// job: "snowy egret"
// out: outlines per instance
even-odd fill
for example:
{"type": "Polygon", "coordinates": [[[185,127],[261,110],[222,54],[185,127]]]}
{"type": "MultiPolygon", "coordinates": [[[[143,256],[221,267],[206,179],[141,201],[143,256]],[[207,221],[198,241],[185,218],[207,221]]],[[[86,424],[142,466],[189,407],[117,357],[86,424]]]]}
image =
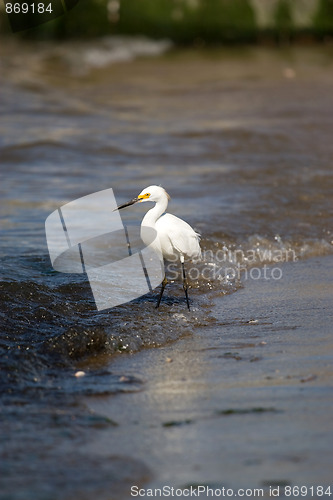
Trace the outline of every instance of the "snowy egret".
{"type": "MultiPolygon", "coordinates": [[[[190,311],[188,292],[188,286],[184,263],[185,259],[198,260],[201,258],[201,251],[199,241],[201,236],[194,231],[190,225],[181,219],[169,213],[164,213],[167,207],[170,197],[163,187],[153,185],[146,188],[135,198],[119,206],[119,210],[139,202],[155,202],[155,206],[148,211],[144,217],[141,224],[141,237],[145,244],[150,245],[155,249],[150,237],[147,238],[147,232],[144,228],[152,228],[156,231],[159,242],[158,248],[162,251],[163,258],[168,261],[180,261],[182,268],[183,287],[185,294],[187,306],[190,311]]],[[[156,308],[159,307],[164,290],[167,283],[167,279],[165,274],[162,284],[156,308]]]]}

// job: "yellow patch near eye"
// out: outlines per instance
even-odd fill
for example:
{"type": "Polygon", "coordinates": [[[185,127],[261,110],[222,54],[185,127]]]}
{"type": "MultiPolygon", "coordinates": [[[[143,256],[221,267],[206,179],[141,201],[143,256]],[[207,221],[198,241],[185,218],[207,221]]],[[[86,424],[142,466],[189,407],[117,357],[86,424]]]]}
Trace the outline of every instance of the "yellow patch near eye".
{"type": "Polygon", "coordinates": [[[146,193],[142,195],[139,195],[138,198],[140,199],[145,199],[150,197],[150,193],[146,193]]]}

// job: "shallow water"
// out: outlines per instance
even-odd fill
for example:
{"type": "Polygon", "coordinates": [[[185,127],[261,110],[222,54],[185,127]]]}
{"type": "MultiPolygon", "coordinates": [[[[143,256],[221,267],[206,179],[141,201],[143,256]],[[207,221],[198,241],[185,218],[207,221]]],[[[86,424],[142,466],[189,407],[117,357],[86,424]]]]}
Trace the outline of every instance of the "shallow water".
{"type": "MultiPolygon", "coordinates": [[[[161,488],[168,485],[180,490],[197,485],[204,485],[213,489],[226,488],[258,488],[264,491],[251,496],[270,498],[269,485],[280,486],[280,499],[289,495],[283,495],[283,486],[330,485],[333,455],[330,445],[332,434],[332,292],[333,258],[326,256],[281,265],[283,276],[279,281],[262,279],[244,283],[244,288],[215,303],[216,324],[158,350],[145,350],[133,356],[119,357],[111,363],[114,370],[126,367],[128,373],[142,378],[145,383],[142,391],[127,395],[86,398],[87,406],[101,415],[114,419],[121,417],[122,428],[126,431],[120,441],[116,428],[105,429],[100,436],[83,447],[88,452],[106,456],[111,447],[115,452],[128,454],[142,461],[151,470],[151,479],[143,488],[161,488]]],[[[200,498],[213,498],[212,494],[201,493],[200,498]]],[[[302,498],[313,498],[309,489],[302,498]]],[[[186,498],[186,492],[179,498],[186,498]]],[[[149,493],[141,497],[149,498],[149,493]]]]}
{"type": "MultiPolygon", "coordinates": [[[[95,426],[95,419],[75,405],[82,394],[106,394],[140,390],[142,381],[109,371],[107,360],[124,352],[159,346],[214,326],[218,322],[213,304],[241,288],[240,273],[277,268],[282,262],[332,254],[332,144],[333,104],[331,96],[333,79],[331,48],[294,49],[282,52],[263,49],[246,49],[228,52],[217,50],[203,52],[174,51],[154,58],[152,48],[140,52],[148,57],[138,59],[132,43],[122,42],[127,55],[112,57],[112,47],[105,41],[87,45],[22,45],[10,42],[1,45],[1,186],[1,257],[0,340],[1,358],[0,389],[5,401],[4,411],[10,417],[6,433],[16,433],[14,421],[24,413],[27,419],[32,442],[38,427],[52,430],[48,445],[68,427],[74,441],[95,426]],[[189,267],[192,313],[187,312],[180,282],[169,285],[158,314],[154,308],[157,292],[110,310],[97,312],[89,284],[84,275],[62,274],[53,270],[48,255],[44,231],[45,218],[63,204],[93,192],[112,187],[119,203],[131,198],[149,184],[162,184],[172,196],[169,211],[182,217],[202,234],[203,262],[197,267],[189,267]],[[89,383],[72,376],[79,365],[90,372],[89,383]],[[102,54],[97,63],[90,54],[102,54]]],[[[121,215],[126,223],[139,223],[145,210],[144,206],[131,208],[121,215]]],[[[18,451],[9,455],[8,468],[17,460],[18,451]]],[[[138,481],[146,474],[138,464],[138,481]]],[[[166,45],[156,46],[156,52],[164,52],[166,45]]],[[[25,447],[33,454],[35,447],[29,444],[25,447]]],[[[115,477],[121,465],[115,462],[115,477]]],[[[72,498],[70,489],[63,498],[72,498]]]]}

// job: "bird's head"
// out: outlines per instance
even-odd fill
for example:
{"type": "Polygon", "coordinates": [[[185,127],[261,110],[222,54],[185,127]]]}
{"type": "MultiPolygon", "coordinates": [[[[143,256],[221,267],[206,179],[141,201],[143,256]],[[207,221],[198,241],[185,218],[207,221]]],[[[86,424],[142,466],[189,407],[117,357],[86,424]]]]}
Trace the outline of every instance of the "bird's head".
{"type": "Polygon", "coordinates": [[[121,209],[136,203],[149,201],[153,202],[157,202],[166,198],[168,201],[170,198],[169,194],[165,190],[165,189],[160,186],[152,185],[142,190],[140,194],[135,198],[117,207],[117,209],[121,209]]]}
{"type": "Polygon", "coordinates": [[[169,201],[170,197],[168,194],[165,189],[160,186],[153,185],[148,187],[141,191],[141,193],[137,196],[139,202],[149,201],[156,202],[166,197],[169,201]]]}

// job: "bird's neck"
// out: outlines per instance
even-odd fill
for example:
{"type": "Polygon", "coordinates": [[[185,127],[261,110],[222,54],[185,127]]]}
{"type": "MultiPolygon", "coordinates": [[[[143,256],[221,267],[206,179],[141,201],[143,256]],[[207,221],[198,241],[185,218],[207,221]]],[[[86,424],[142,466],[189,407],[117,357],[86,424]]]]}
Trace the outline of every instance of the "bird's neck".
{"type": "Polygon", "coordinates": [[[142,221],[142,225],[144,226],[153,227],[160,216],[164,213],[166,209],[168,204],[168,200],[166,196],[164,197],[166,198],[161,199],[157,202],[156,203],[154,207],[147,212],[142,221]]]}

